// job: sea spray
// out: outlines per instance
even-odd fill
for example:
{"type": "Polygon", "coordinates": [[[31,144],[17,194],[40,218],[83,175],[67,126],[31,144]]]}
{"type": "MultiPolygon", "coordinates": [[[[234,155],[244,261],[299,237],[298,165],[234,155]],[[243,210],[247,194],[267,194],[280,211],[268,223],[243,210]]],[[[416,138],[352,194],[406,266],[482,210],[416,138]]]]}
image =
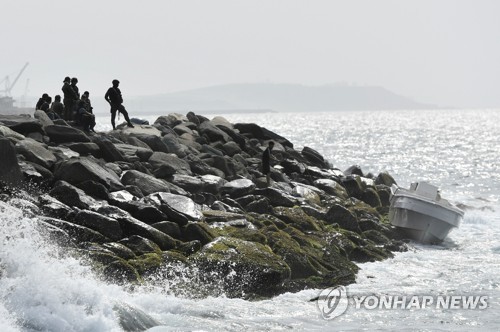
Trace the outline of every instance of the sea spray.
{"type": "Polygon", "coordinates": [[[25,217],[20,209],[15,208],[4,202],[0,202],[0,260],[1,264],[0,293],[0,308],[5,308],[16,324],[26,330],[71,331],[79,330],[98,331],[107,331],[120,330],[113,307],[113,294],[123,292],[119,287],[100,283],[92,274],[88,266],[84,266],[76,259],[63,255],[57,247],[46,242],[37,229],[37,220],[25,217]]]}

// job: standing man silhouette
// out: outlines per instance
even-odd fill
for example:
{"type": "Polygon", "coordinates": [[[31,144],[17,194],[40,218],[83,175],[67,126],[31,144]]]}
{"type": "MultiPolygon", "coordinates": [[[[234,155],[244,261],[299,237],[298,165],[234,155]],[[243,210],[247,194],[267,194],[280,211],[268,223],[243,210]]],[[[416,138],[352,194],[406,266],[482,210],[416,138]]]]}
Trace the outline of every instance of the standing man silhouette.
{"type": "Polygon", "coordinates": [[[115,124],[115,119],[117,111],[121,113],[124,117],[127,122],[128,127],[134,127],[130,121],[128,113],[123,105],[122,106],[123,100],[122,95],[120,90],[118,87],[120,82],[116,79],[111,82],[113,86],[108,89],[105,95],[105,98],[111,106],[111,123],[114,131],[116,129],[115,124]]]}
{"type": "Polygon", "coordinates": [[[262,170],[266,177],[267,186],[270,187],[271,185],[271,179],[270,175],[271,171],[270,163],[271,157],[271,152],[274,146],[274,143],[275,142],[271,141],[268,143],[268,147],[264,150],[262,157],[262,170]]]}

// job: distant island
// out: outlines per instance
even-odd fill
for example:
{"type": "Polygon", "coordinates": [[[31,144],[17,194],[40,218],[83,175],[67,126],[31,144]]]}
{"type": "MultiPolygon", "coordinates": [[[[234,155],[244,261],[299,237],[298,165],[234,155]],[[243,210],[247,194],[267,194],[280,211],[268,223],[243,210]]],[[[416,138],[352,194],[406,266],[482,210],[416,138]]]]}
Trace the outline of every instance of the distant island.
{"type": "Polygon", "coordinates": [[[392,92],[382,87],[374,86],[365,86],[333,85],[312,86],[293,84],[254,83],[256,84],[231,84],[214,86],[178,92],[137,97],[126,102],[131,109],[140,110],[141,113],[177,112],[192,111],[203,113],[256,112],[309,112],[356,110],[426,109],[438,108],[434,105],[421,103],[392,92]]]}

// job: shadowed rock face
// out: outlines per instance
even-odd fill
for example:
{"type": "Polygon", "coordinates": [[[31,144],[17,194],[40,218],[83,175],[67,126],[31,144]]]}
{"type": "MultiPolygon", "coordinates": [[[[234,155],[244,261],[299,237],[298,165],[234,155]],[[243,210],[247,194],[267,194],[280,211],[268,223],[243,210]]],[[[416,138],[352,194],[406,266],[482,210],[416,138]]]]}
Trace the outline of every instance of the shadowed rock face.
{"type": "MultiPolygon", "coordinates": [[[[106,280],[120,284],[143,283],[148,278],[187,278],[185,272],[195,281],[186,283],[189,293],[198,296],[225,295],[251,298],[310,288],[323,288],[354,282],[357,268],[353,262],[365,262],[389,258],[392,250],[405,250],[405,245],[397,240],[393,228],[385,222],[389,203],[390,185],[395,181],[388,173],[382,173],[377,177],[363,174],[359,166],[353,166],[345,173],[331,167],[321,154],[308,146],[297,152],[287,139],[256,124],[232,124],[220,117],[210,120],[191,112],[186,116],[175,114],[160,117],[153,126],[143,125],[88,135],[66,123],[51,124],[41,113],[38,120],[27,117],[0,118],[0,166],[0,198],[25,209],[28,216],[40,216],[39,227],[50,239],[83,253],[95,262],[96,273],[102,274],[106,280]],[[262,153],[270,140],[275,142],[271,171],[272,185],[268,187],[261,167],[262,153]],[[7,188],[5,183],[18,188],[26,181],[31,194],[17,197],[16,188],[7,188]],[[171,263],[180,268],[171,269],[171,263]]],[[[181,292],[186,289],[172,289],[181,292]]]]}
{"type": "Polygon", "coordinates": [[[90,138],[82,131],[73,127],[57,125],[49,125],[44,128],[45,132],[52,142],[57,143],[83,142],[91,142],[90,138]]]}
{"type": "Polygon", "coordinates": [[[16,153],[14,146],[9,139],[4,138],[0,138],[0,181],[10,186],[19,186],[22,180],[22,174],[17,160],[16,153]]]}
{"type": "Polygon", "coordinates": [[[118,190],[124,187],[123,185],[115,174],[106,170],[106,169],[89,159],[85,158],[80,158],[78,159],[71,159],[61,164],[56,171],[54,175],[57,180],[63,180],[73,184],[77,184],[88,180],[92,180],[97,182],[112,190],[118,190]]]}

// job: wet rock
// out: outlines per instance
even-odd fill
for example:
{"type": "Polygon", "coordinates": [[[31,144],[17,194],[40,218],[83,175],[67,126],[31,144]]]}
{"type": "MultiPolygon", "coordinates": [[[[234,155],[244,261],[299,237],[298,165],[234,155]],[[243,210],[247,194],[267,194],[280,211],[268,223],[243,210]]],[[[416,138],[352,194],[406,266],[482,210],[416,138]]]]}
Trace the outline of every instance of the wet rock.
{"type": "Polygon", "coordinates": [[[161,207],[159,209],[166,213],[169,218],[174,221],[178,222],[182,225],[186,221],[198,221],[202,219],[201,209],[193,200],[185,196],[162,192],[151,195],[147,197],[161,207]]]}
{"type": "Polygon", "coordinates": [[[326,162],[321,154],[320,154],[315,150],[306,146],[302,149],[301,153],[309,162],[315,166],[322,168],[327,168],[328,166],[327,162],[326,162]]]}
{"type": "Polygon", "coordinates": [[[380,185],[384,185],[390,187],[394,184],[397,184],[393,177],[388,173],[386,172],[381,172],[377,177],[375,180],[375,184],[380,185]]]}
{"type": "Polygon", "coordinates": [[[372,188],[367,188],[362,194],[360,198],[363,201],[373,207],[378,207],[382,206],[381,201],[378,194],[376,190],[372,188]]]}
{"type": "Polygon", "coordinates": [[[74,212],[70,207],[47,194],[42,194],[44,195],[39,196],[38,201],[39,199],[39,205],[41,206],[41,210],[46,216],[65,220],[74,212]]]}
{"type": "Polygon", "coordinates": [[[121,239],[123,235],[120,225],[117,220],[107,217],[95,212],[86,210],[83,210],[78,212],[73,220],[74,223],[83,226],[87,227],[96,231],[114,241],[121,239]]]}
{"type": "Polygon", "coordinates": [[[176,247],[176,242],[173,238],[151,226],[134,218],[130,216],[117,216],[116,218],[120,224],[120,225],[125,236],[131,237],[135,235],[138,235],[152,241],[156,244],[163,250],[167,250],[172,249],[176,247]]]}
{"type": "Polygon", "coordinates": [[[156,178],[150,175],[137,171],[133,170],[129,170],[123,175],[121,180],[124,185],[133,185],[139,188],[144,195],[149,195],[153,193],[160,192],[168,191],[169,190],[165,181],[156,178]]]}
{"type": "Polygon", "coordinates": [[[207,192],[216,195],[218,194],[223,186],[227,181],[220,177],[219,176],[207,174],[200,177],[201,180],[203,185],[203,192],[207,192]]]}
{"type": "Polygon", "coordinates": [[[333,180],[329,179],[318,179],[313,182],[313,184],[318,188],[324,190],[327,194],[342,198],[342,199],[346,199],[348,196],[348,194],[345,188],[337,182],[333,180]]]}
{"type": "Polygon", "coordinates": [[[123,188],[123,186],[118,177],[113,173],[104,168],[90,159],[85,157],[68,160],[60,164],[54,174],[55,180],[63,180],[72,184],[76,184],[90,180],[100,183],[110,190],[119,190],[123,188]]]}
{"type": "Polygon", "coordinates": [[[296,186],[292,189],[292,195],[296,197],[300,197],[302,198],[310,204],[316,205],[320,205],[321,203],[320,195],[324,195],[325,193],[321,190],[315,187],[295,182],[292,184],[296,186]]]}
{"type": "Polygon", "coordinates": [[[191,241],[195,240],[200,241],[201,244],[204,245],[212,241],[215,237],[214,232],[204,223],[189,223],[181,229],[182,234],[182,238],[186,241],[191,241]]]}
{"type": "Polygon", "coordinates": [[[273,208],[270,203],[269,199],[265,197],[260,197],[245,206],[245,210],[249,212],[253,212],[263,214],[273,214],[274,212],[273,208]]]}
{"type": "Polygon", "coordinates": [[[359,227],[357,218],[353,213],[343,206],[338,204],[336,204],[330,208],[325,217],[326,222],[330,224],[334,224],[334,223],[338,224],[342,228],[351,231],[355,232],[360,233],[361,231],[359,227]]]}
{"type": "Polygon", "coordinates": [[[206,273],[217,273],[220,278],[224,281],[226,292],[230,296],[240,296],[248,292],[260,295],[267,295],[274,294],[283,282],[290,277],[290,270],[286,263],[266,246],[259,243],[241,240],[236,238],[220,237],[213,242],[204,246],[200,251],[189,257],[189,261],[194,262],[200,269],[206,273]]]}
{"type": "Polygon", "coordinates": [[[308,215],[299,207],[292,208],[280,207],[274,207],[274,216],[284,221],[285,223],[290,224],[294,227],[304,232],[313,231],[321,231],[320,223],[312,217],[308,215]]]}
{"type": "Polygon", "coordinates": [[[82,190],[88,195],[94,198],[104,200],[108,200],[109,196],[109,192],[105,186],[100,183],[90,180],[85,181],[80,183],[77,183],[76,186],[77,187],[82,190]]]}
{"type": "Polygon", "coordinates": [[[363,187],[361,181],[360,181],[358,176],[347,176],[349,177],[342,178],[341,181],[342,184],[346,190],[349,196],[355,197],[357,198],[361,197],[361,196],[363,192],[363,187]]]}
{"type": "Polygon", "coordinates": [[[150,240],[141,236],[137,235],[133,235],[118,242],[118,243],[123,245],[128,248],[137,256],[139,256],[148,253],[157,253],[161,251],[157,244],[150,240]]]}
{"type": "Polygon", "coordinates": [[[50,138],[51,142],[58,143],[83,142],[89,142],[91,141],[87,135],[82,131],[73,127],[64,126],[58,125],[49,125],[44,128],[47,135],[50,138]]]}
{"type": "Polygon", "coordinates": [[[89,242],[102,243],[107,242],[110,240],[100,233],[87,227],[55,218],[45,217],[40,217],[39,220],[54,226],[63,230],[75,241],[78,243],[89,242]]]}
{"type": "Polygon", "coordinates": [[[384,185],[377,185],[376,188],[377,193],[380,199],[381,204],[383,207],[387,207],[390,206],[390,197],[391,195],[390,188],[384,185]]]}
{"type": "Polygon", "coordinates": [[[285,159],[279,164],[283,167],[283,171],[287,174],[296,173],[300,174],[304,173],[306,169],[306,165],[297,161],[298,160],[292,159],[285,159]]]}
{"type": "Polygon", "coordinates": [[[345,175],[357,175],[362,177],[364,176],[363,171],[362,171],[360,166],[358,165],[353,165],[346,169],[344,172],[345,175]]]}
{"type": "Polygon", "coordinates": [[[106,243],[102,245],[103,248],[108,250],[112,252],[117,256],[123,259],[127,260],[136,258],[136,256],[133,251],[124,245],[120,243],[114,242],[110,242],[112,243],[106,243]]]}
{"type": "Polygon", "coordinates": [[[222,194],[227,194],[231,196],[232,197],[239,197],[244,196],[250,194],[254,190],[256,186],[255,185],[251,180],[245,179],[238,179],[226,183],[222,186],[221,191],[222,194]]]}
{"type": "Polygon", "coordinates": [[[180,239],[181,237],[181,231],[179,226],[177,223],[169,221],[163,221],[152,224],[153,227],[166,234],[174,238],[175,239],[180,239]]]}
{"type": "Polygon", "coordinates": [[[269,188],[257,189],[253,192],[257,195],[261,195],[267,198],[272,206],[277,206],[292,207],[298,203],[297,199],[290,195],[282,191],[275,188],[269,188]]]}
{"type": "MultiPolygon", "coordinates": [[[[138,272],[130,264],[124,261],[118,260],[110,263],[104,268],[103,273],[108,281],[121,285],[128,283],[138,283],[140,279],[138,272]]],[[[125,316],[119,318],[124,321],[120,323],[124,327],[125,331],[136,331],[133,329],[137,326],[145,327],[150,326],[145,324],[141,322],[139,323],[135,317],[122,313],[118,313],[125,316]]],[[[129,307],[122,303],[120,304],[115,304],[120,306],[129,307]]],[[[152,327],[157,325],[151,325],[152,327]]]]}
{"type": "Polygon", "coordinates": [[[18,163],[14,146],[9,139],[5,138],[0,138],[0,169],[2,170],[0,173],[0,181],[10,186],[16,187],[19,186],[23,178],[20,167],[18,163]]]}
{"type": "Polygon", "coordinates": [[[177,174],[176,174],[171,177],[170,182],[174,184],[191,193],[199,193],[203,191],[204,187],[204,182],[199,178],[187,175],[177,174]]]}
{"type": "Polygon", "coordinates": [[[24,140],[20,141],[16,144],[16,151],[21,154],[29,161],[33,162],[42,166],[46,168],[50,169],[57,160],[54,154],[50,151],[45,148],[44,145],[36,141],[29,139],[24,140]]]}
{"type": "Polygon", "coordinates": [[[55,186],[51,191],[50,189],[49,195],[55,198],[61,202],[71,207],[76,207],[80,209],[88,209],[91,207],[100,205],[103,203],[100,203],[84,193],[83,190],[79,189],[72,185],[64,181],[58,181],[55,186]]]}

